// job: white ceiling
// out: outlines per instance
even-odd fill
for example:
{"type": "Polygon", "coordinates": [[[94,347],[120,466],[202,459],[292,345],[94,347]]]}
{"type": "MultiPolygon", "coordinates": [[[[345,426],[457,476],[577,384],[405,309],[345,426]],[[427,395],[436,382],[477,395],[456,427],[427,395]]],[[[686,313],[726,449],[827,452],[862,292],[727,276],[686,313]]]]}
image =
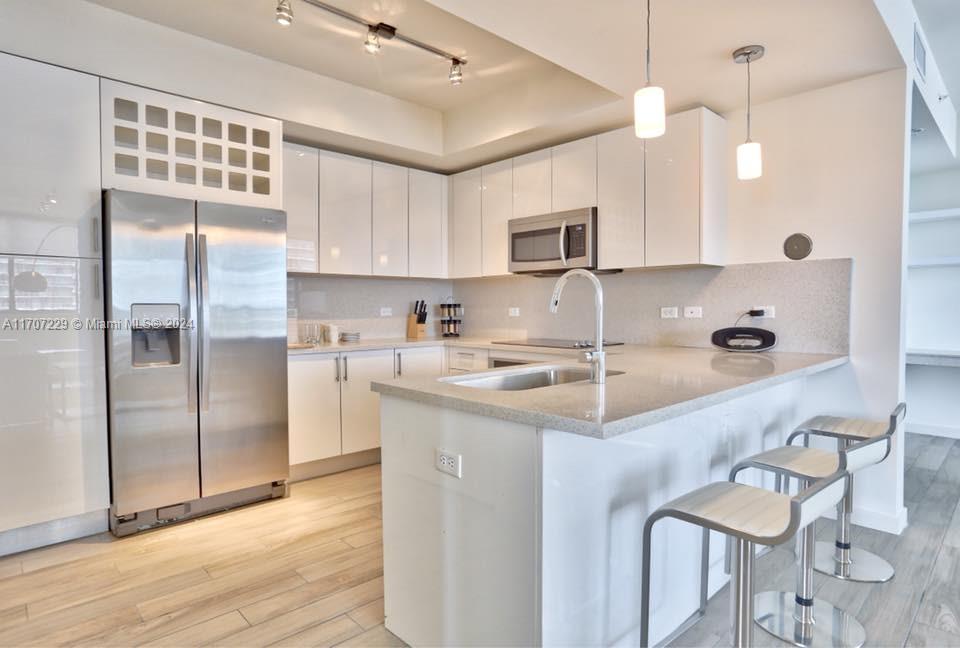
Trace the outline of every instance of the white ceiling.
{"type": "MultiPolygon", "coordinates": [[[[280,61],[440,110],[443,114],[445,153],[439,156],[397,148],[389,142],[360,141],[290,124],[286,131],[297,139],[449,172],[630,123],[632,92],[643,83],[643,1],[631,0],[327,0],[373,22],[388,22],[403,32],[469,59],[462,87],[451,87],[446,78],[448,63],[397,43],[388,43],[378,57],[367,55],[361,46],[364,29],[294,0],[295,22],[286,30],[273,23],[275,0],[94,0],[98,4],[280,61]]],[[[701,104],[723,113],[745,105],[745,69],[731,62],[731,52],[738,46],[755,43],[767,46],[767,57],[754,65],[754,100],[761,102],[903,66],[872,0],[656,0],[653,4],[653,81],[665,87],[670,112],[701,104]]]]}

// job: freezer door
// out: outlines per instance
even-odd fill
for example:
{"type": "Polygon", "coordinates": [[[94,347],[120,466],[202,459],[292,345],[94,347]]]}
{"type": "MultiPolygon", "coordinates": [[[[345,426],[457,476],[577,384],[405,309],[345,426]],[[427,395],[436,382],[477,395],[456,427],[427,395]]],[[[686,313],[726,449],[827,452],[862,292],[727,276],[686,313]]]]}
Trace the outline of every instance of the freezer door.
{"type": "Polygon", "coordinates": [[[200,440],[201,490],[204,497],[288,478],[286,292],[285,213],[278,211],[200,202],[197,206],[198,259],[201,300],[200,354],[200,440]]]}
{"type": "Polygon", "coordinates": [[[176,314],[188,323],[196,319],[195,230],[195,202],[110,189],[106,196],[104,217],[107,309],[108,326],[107,335],[112,486],[114,514],[123,515],[199,498],[197,386],[198,364],[195,327],[149,330],[130,328],[131,314],[141,316],[176,314]]]}

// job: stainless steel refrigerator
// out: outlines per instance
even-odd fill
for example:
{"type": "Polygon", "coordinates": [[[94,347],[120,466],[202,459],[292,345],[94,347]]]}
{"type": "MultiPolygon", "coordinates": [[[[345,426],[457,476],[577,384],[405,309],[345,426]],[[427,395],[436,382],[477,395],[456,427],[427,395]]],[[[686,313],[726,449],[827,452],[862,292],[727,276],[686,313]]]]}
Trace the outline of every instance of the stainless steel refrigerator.
{"type": "Polygon", "coordinates": [[[112,498],[111,529],[118,535],[244,503],[285,495],[289,470],[287,428],[285,213],[278,211],[109,190],[104,203],[107,339],[112,498]]]}

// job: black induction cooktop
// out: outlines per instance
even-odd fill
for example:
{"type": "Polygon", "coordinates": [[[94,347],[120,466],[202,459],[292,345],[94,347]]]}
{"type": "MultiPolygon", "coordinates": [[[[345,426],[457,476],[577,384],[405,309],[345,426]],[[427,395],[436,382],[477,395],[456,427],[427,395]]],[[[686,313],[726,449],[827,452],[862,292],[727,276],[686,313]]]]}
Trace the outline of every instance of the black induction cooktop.
{"type": "MultiPolygon", "coordinates": [[[[537,347],[541,347],[567,349],[589,349],[594,347],[593,341],[587,340],[575,340],[544,338],[528,338],[530,339],[518,340],[493,341],[494,344],[537,347]]],[[[608,341],[604,340],[604,346],[613,346],[622,345],[624,342],[608,341]]]]}

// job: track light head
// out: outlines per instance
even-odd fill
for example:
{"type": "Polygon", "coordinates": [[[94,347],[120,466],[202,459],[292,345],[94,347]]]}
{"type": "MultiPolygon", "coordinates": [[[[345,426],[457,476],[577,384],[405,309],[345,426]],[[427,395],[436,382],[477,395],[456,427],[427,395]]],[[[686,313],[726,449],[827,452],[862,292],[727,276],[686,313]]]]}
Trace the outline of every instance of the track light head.
{"type": "Polygon", "coordinates": [[[462,68],[463,62],[457,59],[451,59],[451,66],[448,78],[451,84],[455,86],[461,85],[463,80],[462,68]]]}
{"type": "Polygon", "coordinates": [[[379,35],[375,27],[370,26],[368,29],[364,44],[364,48],[368,53],[373,54],[379,53],[381,47],[380,42],[379,35]]]}
{"type": "Polygon", "coordinates": [[[293,12],[291,4],[291,0],[279,0],[276,10],[276,22],[280,25],[285,27],[291,25],[293,21],[293,12]]]}

